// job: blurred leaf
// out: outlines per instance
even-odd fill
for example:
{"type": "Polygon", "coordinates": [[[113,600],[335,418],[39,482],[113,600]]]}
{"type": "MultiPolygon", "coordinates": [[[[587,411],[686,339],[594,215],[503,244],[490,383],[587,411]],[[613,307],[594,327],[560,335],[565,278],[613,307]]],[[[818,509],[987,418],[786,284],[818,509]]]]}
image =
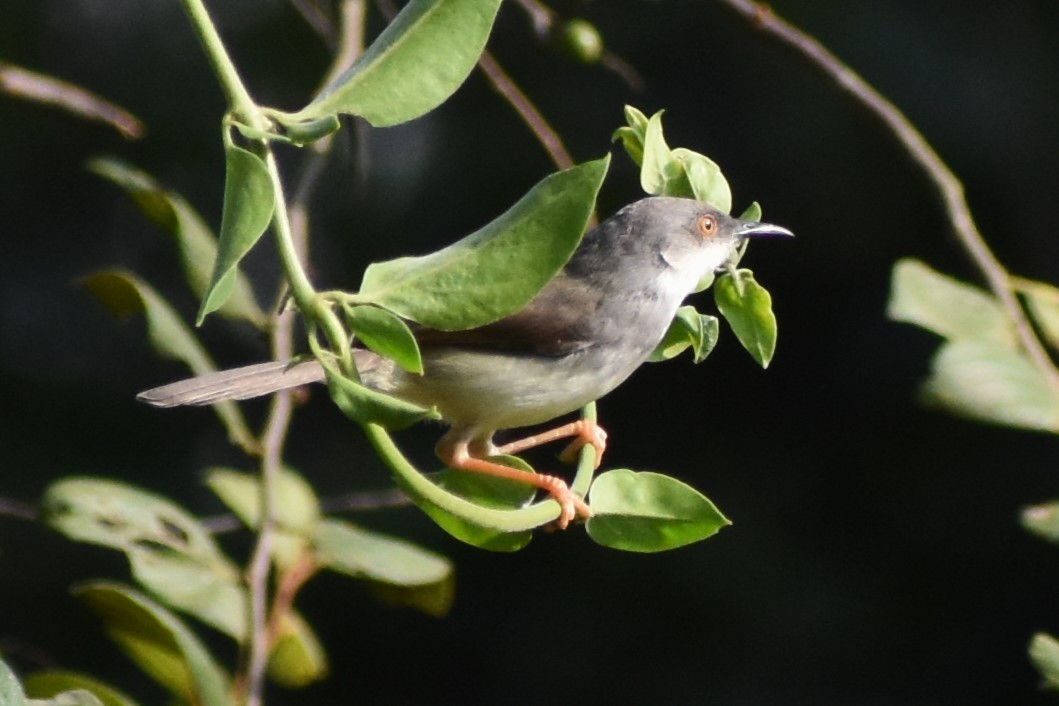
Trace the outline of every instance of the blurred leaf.
{"type": "Polygon", "coordinates": [[[1059,289],[1049,284],[1037,281],[1020,279],[1018,283],[1019,290],[1025,298],[1030,315],[1048,343],[1054,350],[1059,350],[1059,289]]]}
{"type": "Polygon", "coordinates": [[[347,324],[361,342],[368,348],[382,356],[393,360],[405,370],[415,374],[423,374],[422,360],[416,339],[407,324],[393,313],[375,306],[345,306],[344,311],[347,324]]]}
{"type": "MultiPolygon", "coordinates": [[[[69,691],[78,690],[89,692],[100,706],[136,706],[136,702],[126,695],[113,687],[91,676],[69,671],[50,670],[35,673],[25,680],[25,688],[28,695],[36,699],[44,699],[54,697],[69,691]]],[[[0,699],[0,704],[8,703],[0,699]]]]}
{"type": "Polygon", "coordinates": [[[451,574],[443,580],[432,584],[409,586],[375,582],[369,582],[369,587],[376,598],[390,605],[413,608],[433,617],[445,617],[451,610],[455,597],[455,575],[451,574]]]}
{"type": "MultiPolygon", "coordinates": [[[[448,492],[472,503],[477,506],[503,510],[513,510],[526,507],[536,495],[536,490],[533,486],[515,481],[456,469],[445,469],[434,478],[437,485],[448,492]]],[[[526,546],[532,538],[531,531],[507,532],[483,526],[471,520],[446,510],[413,495],[421,509],[443,529],[454,537],[473,546],[497,552],[515,552],[526,546]]],[[[533,470],[527,463],[514,456],[497,456],[489,460],[526,471],[533,470]]]]}
{"type": "Polygon", "coordinates": [[[777,323],[771,307],[771,296],[754,278],[753,273],[746,269],[734,269],[720,276],[714,286],[715,301],[720,312],[726,319],[742,345],[763,368],[767,368],[775,351],[777,336],[777,323]]]}
{"type": "MultiPolygon", "coordinates": [[[[149,342],[160,356],[181,361],[196,375],[214,372],[217,368],[190,328],[186,326],[175,311],[154,289],[132,274],[114,270],[95,273],[83,279],[81,284],[113,315],[119,318],[142,312],[145,317],[149,342]]],[[[225,426],[231,441],[248,450],[256,449],[257,443],[235,402],[225,401],[211,406],[225,426]]]]}
{"type": "Polygon", "coordinates": [[[589,492],[594,516],[587,521],[587,532],[594,541],[608,547],[633,552],[658,552],[676,548],[708,538],[730,523],[705,496],[678,480],[656,473],[618,469],[599,475],[589,492]]]}
{"type": "MultiPolygon", "coordinates": [[[[309,551],[310,537],[320,517],[319,502],[311,486],[297,472],[283,468],[277,479],[274,501],[274,510],[276,526],[273,537],[272,556],[281,568],[292,567],[309,551]]],[[[236,515],[247,526],[253,529],[259,529],[261,501],[261,482],[257,475],[224,468],[212,468],[206,471],[206,484],[236,515]]]]}
{"type": "Polygon", "coordinates": [[[763,214],[762,208],[758,202],[754,201],[749,205],[739,217],[740,220],[752,222],[760,222],[762,218],[763,214]]]}
{"type": "Polygon", "coordinates": [[[74,587],[74,593],[103,618],[106,632],[143,671],[183,702],[211,706],[230,706],[228,678],[196,636],[173,614],[132,589],[111,582],[95,581],[74,587]]]}
{"type": "Polygon", "coordinates": [[[262,236],[271,221],[275,205],[275,197],[270,176],[265,162],[255,154],[226,140],[225,148],[226,162],[226,177],[219,247],[208,286],[202,298],[196,324],[200,325],[208,314],[216,311],[226,303],[234,291],[238,264],[262,236]]]}
{"type": "Polygon", "coordinates": [[[318,564],[353,577],[402,586],[420,586],[437,583],[447,579],[453,571],[451,563],[444,557],[406,541],[364,529],[340,520],[325,519],[318,523],[313,534],[313,544],[318,564]]]}
{"type": "Polygon", "coordinates": [[[1059,500],[1024,508],[1021,513],[1021,524],[1029,531],[1051,542],[1059,543],[1059,500]]]}
{"type": "Polygon", "coordinates": [[[927,402],[939,405],[954,413],[981,421],[1033,430],[1059,432],[1059,399],[1043,376],[1027,358],[1001,343],[972,340],[956,340],[942,345],[932,362],[932,373],[925,386],[924,393],[927,402]]]}
{"type": "Polygon", "coordinates": [[[0,660],[0,703],[4,706],[26,706],[26,701],[24,692],[15,674],[1,658],[0,660]]]}
{"type": "Polygon", "coordinates": [[[471,72],[484,48],[500,5],[500,0],[411,0],[354,64],[323,90],[307,107],[290,117],[292,122],[315,119],[337,113],[346,113],[359,116],[378,127],[394,125],[414,119],[432,110],[453,94],[471,72]]]}
{"type": "Polygon", "coordinates": [[[917,325],[949,339],[972,339],[996,343],[1010,349],[1016,348],[1015,335],[999,303],[983,290],[937,272],[918,260],[904,259],[894,265],[891,292],[887,313],[890,318],[917,325]]]}
{"type": "Polygon", "coordinates": [[[709,315],[700,314],[693,306],[683,306],[678,311],[662,341],[648,358],[648,362],[658,362],[674,358],[690,347],[694,355],[694,362],[697,364],[703,361],[715,347],[719,334],[719,322],[717,318],[709,315]]]}
{"type": "Polygon", "coordinates": [[[197,519],[165,498],[118,482],[91,478],[67,478],[54,483],[47,489],[42,503],[43,517],[47,524],[71,539],[117,549],[127,554],[134,577],[156,597],[237,639],[245,635],[246,598],[238,568],[223,553],[197,519]]]}
{"type": "Polygon", "coordinates": [[[86,690],[80,689],[75,689],[57,694],[52,697],[45,700],[31,699],[25,702],[29,706],[105,706],[93,693],[86,690]]]}
{"type": "Polygon", "coordinates": [[[1044,679],[1048,688],[1054,690],[1059,689],[1059,642],[1051,635],[1044,633],[1038,633],[1033,636],[1028,649],[1029,655],[1036,668],[1044,679]]]}
{"type": "Polygon", "coordinates": [[[540,182],[507,212],[475,233],[437,252],[419,257],[407,257],[371,265],[365,272],[359,295],[364,302],[377,304],[405,318],[436,329],[453,330],[472,328],[495,321],[520,309],[531,300],[564,265],[579,244],[609,163],[609,156],[549,176],[540,182]]]}
{"type": "Polygon", "coordinates": [[[280,621],[275,643],[269,657],[268,674],[272,681],[286,688],[302,688],[322,680],[328,675],[329,667],[326,652],[310,625],[299,615],[287,612],[280,621]]]}
{"type": "MultiPolygon", "coordinates": [[[[179,248],[186,278],[192,292],[200,298],[208,288],[217,250],[216,238],[198,213],[178,194],[166,189],[146,173],[116,158],[105,157],[91,160],[87,165],[90,170],[123,188],[136,203],[144,215],[156,225],[175,239],[179,248]]],[[[268,324],[267,316],[258,305],[248,278],[241,272],[236,271],[233,294],[217,312],[227,318],[248,321],[261,330],[268,324]]]]}

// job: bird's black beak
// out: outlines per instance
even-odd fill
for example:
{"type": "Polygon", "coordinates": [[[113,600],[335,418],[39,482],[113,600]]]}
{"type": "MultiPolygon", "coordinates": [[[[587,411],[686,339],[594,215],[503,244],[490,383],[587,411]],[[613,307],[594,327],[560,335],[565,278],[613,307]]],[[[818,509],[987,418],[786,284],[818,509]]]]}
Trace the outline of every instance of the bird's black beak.
{"type": "Polygon", "coordinates": [[[735,235],[741,238],[790,237],[794,237],[793,232],[781,226],[765,223],[744,221],[740,223],[735,235]]]}

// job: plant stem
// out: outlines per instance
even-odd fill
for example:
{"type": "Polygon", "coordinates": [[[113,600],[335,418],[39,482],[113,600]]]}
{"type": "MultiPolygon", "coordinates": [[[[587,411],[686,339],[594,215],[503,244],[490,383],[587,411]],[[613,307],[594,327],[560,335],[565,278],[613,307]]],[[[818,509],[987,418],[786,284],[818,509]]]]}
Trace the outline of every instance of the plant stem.
{"type": "Polygon", "coordinates": [[[966,200],[963,185],[922,135],[901,111],[815,39],[776,15],[767,4],[746,0],[720,0],[724,4],[751,21],[760,29],[800,53],[851,94],[887,126],[910,155],[923,169],[939,190],[950,222],[958,238],[1005,311],[1025,352],[1054,390],[1059,391],[1059,373],[1034,331],[1014,292],[1012,277],[992,253],[976,225],[966,200]]]}
{"type": "Polygon", "coordinates": [[[184,7],[214,69],[232,111],[236,112],[253,127],[262,130],[266,129],[266,122],[241,80],[205,7],[202,0],[183,0],[184,7]]]}

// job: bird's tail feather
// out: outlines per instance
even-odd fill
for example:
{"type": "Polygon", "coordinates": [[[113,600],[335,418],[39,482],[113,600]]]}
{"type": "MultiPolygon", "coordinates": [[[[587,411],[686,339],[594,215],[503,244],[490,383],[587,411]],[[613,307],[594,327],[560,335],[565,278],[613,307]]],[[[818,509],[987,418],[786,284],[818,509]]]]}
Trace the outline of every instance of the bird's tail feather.
{"type": "Polygon", "coordinates": [[[208,405],[227,400],[244,400],[307,384],[324,381],[324,369],[315,359],[289,362],[275,361],[215,372],[144,391],[137,395],[137,400],[162,408],[188,405],[199,406],[208,405]]]}

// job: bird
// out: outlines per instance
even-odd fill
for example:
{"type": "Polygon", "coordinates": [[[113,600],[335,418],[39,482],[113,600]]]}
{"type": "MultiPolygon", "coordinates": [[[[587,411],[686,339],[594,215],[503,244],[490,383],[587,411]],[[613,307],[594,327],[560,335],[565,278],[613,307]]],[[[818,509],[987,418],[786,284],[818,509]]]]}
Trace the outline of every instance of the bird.
{"type": "MultiPolygon", "coordinates": [[[[561,505],[557,525],[564,529],[576,519],[590,519],[592,509],[557,476],[520,470],[491,460],[494,456],[514,454],[557,439],[576,438],[560,458],[566,460],[587,443],[595,447],[597,468],[606,444],[606,433],[596,422],[582,419],[504,445],[494,446],[493,437],[497,431],[540,425],[581,408],[611,392],[644,363],[663,338],[679,307],[707,275],[727,268],[749,238],[794,236],[782,226],[738,219],[695,199],[656,195],[632,202],[584,235],[568,262],[523,308],[492,323],[463,331],[442,331],[419,326],[413,329],[422,354],[423,374],[416,374],[365,348],[354,349],[354,360],[363,385],[423,407],[434,407],[448,426],[434,452],[447,467],[515,480],[544,490],[561,505]]],[[[141,392],[137,399],[158,407],[211,404],[224,400],[241,400],[324,380],[324,368],[314,359],[293,362],[276,361],[208,374],[141,392]]],[[[512,262],[512,277],[518,277],[518,262],[512,262]]]]}

